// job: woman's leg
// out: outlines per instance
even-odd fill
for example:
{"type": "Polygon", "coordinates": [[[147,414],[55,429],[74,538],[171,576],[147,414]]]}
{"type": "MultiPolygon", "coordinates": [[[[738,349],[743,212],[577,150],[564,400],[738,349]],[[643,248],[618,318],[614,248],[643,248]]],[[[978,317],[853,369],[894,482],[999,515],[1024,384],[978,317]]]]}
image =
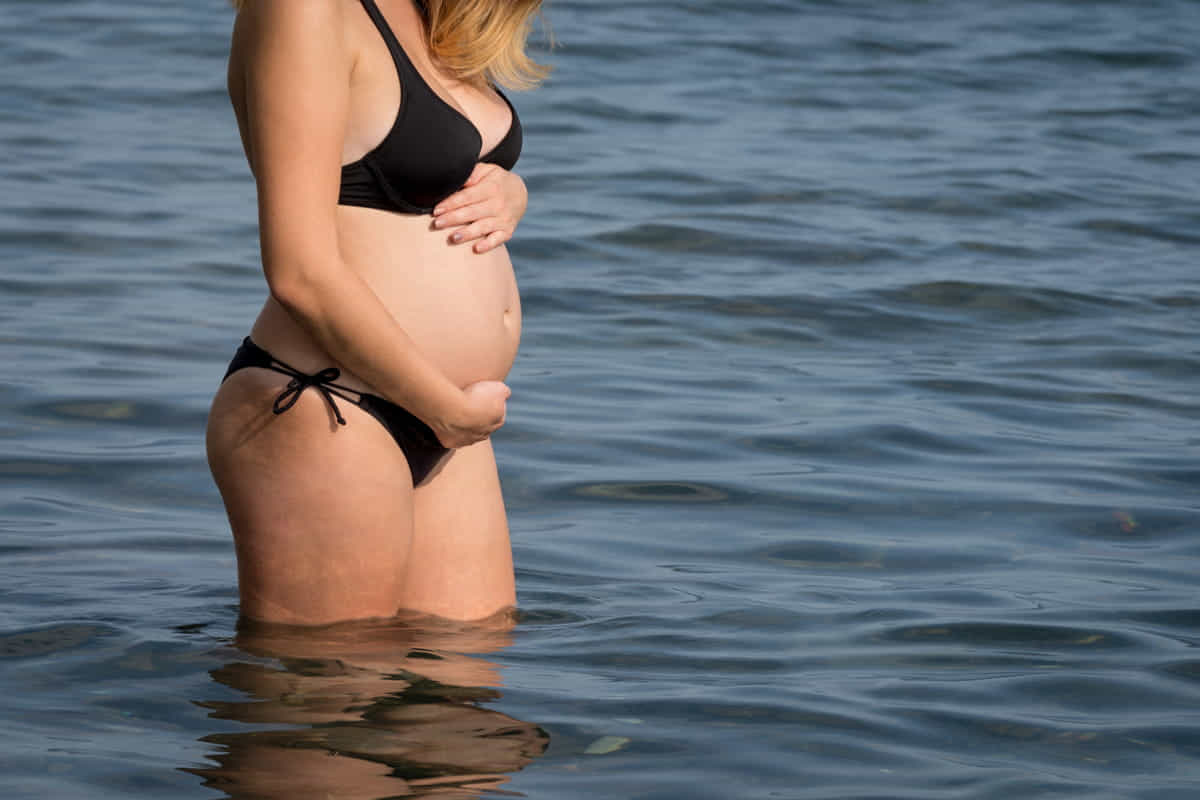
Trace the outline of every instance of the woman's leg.
{"type": "Polygon", "coordinates": [[[207,436],[209,463],[226,506],[235,541],[242,614],[254,619],[291,624],[323,624],[342,620],[392,616],[398,610],[398,579],[408,559],[413,527],[413,494],[407,461],[386,430],[372,417],[347,401],[338,403],[347,425],[338,425],[318,391],[304,391],[295,406],[279,416],[272,413],[272,404],[287,380],[266,370],[244,369],[229,377],[217,393],[210,413],[207,436]]]}
{"type": "Polygon", "coordinates": [[[400,608],[467,621],[486,617],[516,604],[511,546],[499,480],[490,440],[455,451],[441,469],[413,493],[413,529],[411,553],[401,572],[400,608]]]}

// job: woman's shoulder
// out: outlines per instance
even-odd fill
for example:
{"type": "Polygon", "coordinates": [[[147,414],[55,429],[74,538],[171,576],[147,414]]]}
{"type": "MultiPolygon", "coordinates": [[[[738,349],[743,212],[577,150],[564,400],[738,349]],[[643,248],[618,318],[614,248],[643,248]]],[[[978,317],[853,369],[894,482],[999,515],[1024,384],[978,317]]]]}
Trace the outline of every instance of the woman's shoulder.
{"type": "Polygon", "coordinates": [[[256,104],[248,102],[251,95],[297,98],[317,91],[334,92],[341,86],[348,86],[355,59],[346,37],[346,6],[360,0],[245,0],[238,11],[231,37],[227,78],[228,93],[236,108],[246,111],[256,104]]]}
{"type": "Polygon", "coordinates": [[[361,0],[245,0],[239,6],[234,24],[232,37],[234,47],[274,46],[303,46],[310,43],[338,41],[342,39],[349,11],[361,0]]]}
{"type": "Polygon", "coordinates": [[[349,68],[353,61],[347,30],[348,11],[361,0],[245,0],[240,6],[231,32],[229,65],[231,74],[245,73],[256,65],[264,66],[268,63],[307,63],[331,70],[340,65],[349,68]]]}

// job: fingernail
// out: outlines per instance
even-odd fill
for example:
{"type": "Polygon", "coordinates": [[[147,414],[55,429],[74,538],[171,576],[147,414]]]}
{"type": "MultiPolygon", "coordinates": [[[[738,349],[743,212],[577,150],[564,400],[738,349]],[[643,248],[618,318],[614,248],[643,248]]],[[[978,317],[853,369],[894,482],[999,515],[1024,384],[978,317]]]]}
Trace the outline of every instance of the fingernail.
{"type": "Polygon", "coordinates": [[[463,234],[461,232],[457,232],[452,235],[452,241],[457,242],[461,242],[463,238],[463,234]]]}

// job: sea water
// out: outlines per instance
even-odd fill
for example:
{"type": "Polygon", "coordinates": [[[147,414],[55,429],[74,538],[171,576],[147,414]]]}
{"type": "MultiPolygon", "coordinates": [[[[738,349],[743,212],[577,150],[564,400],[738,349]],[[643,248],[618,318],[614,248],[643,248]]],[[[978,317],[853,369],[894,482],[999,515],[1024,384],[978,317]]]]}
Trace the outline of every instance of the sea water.
{"type": "Polygon", "coordinates": [[[227,523],[204,462],[202,433],[210,395],[266,293],[257,260],[254,196],[222,82],[232,12],[220,2],[3,2],[0,104],[0,364],[0,795],[6,798],[476,797],[800,800],[1051,798],[1191,800],[1200,792],[1200,205],[1200,4],[1186,0],[1115,2],[940,0],[548,0],[557,48],[534,47],[556,70],[540,91],[514,96],[527,132],[520,166],[532,198],[511,250],[522,292],[526,324],[508,423],[495,437],[517,561],[520,615],[511,631],[410,618],[310,632],[238,628],[234,561],[227,523]]]}

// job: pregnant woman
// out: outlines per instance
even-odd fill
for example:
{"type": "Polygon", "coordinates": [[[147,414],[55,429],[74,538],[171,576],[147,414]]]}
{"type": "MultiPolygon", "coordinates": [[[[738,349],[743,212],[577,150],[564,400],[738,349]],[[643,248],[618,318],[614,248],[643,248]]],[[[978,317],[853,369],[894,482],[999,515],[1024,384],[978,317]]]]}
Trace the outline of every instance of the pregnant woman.
{"type": "Polygon", "coordinates": [[[208,460],[229,516],[236,547],[242,615],[253,620],[308,625],[392,615],[403,609],[463,620],[489,617],[515,604],[511,547],[490,436],[503,423],[509,390],[503,382],[517,351],[521,320],[514,274],[504,245],[525,209],[525,185],[511,170],[522,145],[517,113],[495,86],[528,87],[544,72],[525,55],[525,39],[541,0],[237,0],[229,67],[229,91],[257,191],[262,262],[270,294],[214,397],[207,428],[208,460]]]}

